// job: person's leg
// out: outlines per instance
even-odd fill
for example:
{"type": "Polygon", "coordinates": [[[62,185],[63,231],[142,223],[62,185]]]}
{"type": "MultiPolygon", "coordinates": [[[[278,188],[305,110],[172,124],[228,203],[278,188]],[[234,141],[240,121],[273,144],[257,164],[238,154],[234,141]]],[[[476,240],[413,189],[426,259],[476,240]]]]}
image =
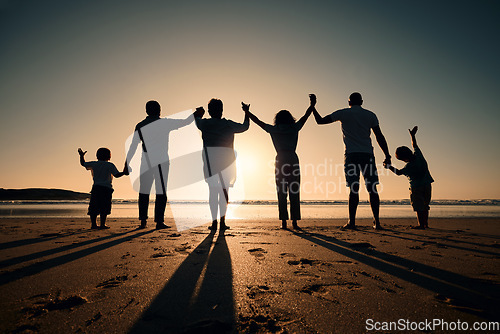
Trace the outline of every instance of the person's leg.
{"type": "Polygon", "coordinates": [[[417,217],[418,226],[413,227],[411,228],[423,229],[428,227],[429,204],[431,195],[431,189],[429,184],[428,186],[414,187],[410,187],[410,198],[411,204],[413,208],[416,213],[417,217]]]}
{"type": "Polygon", "coordinates": [[[225,224],[225,218],[227,210],[228,202],[229,202],[228,193],[228,189],[222,189],[222,191],[219,195],[219,200],[220,220],[220,230],[229,229],[229,228],[230,227],[225,224]]]}
{"type": "Polygon", "coordinates": [[[426,229],[424,228],[428,227],[428,215],[429,211],[427,210],[420,210],[416,212],[417,216],[418,223],[418,227],[421,229],[426,229]]]}
{"type": "Polygon", "coordinates": [[[349,188],[348,211],[349,209],[349,222],[342,227],[344,229],[355,229],[356,218],[356,214],[359,201],[359,191],[360,169],[356,154],[346,154],[344,162],[344,168],[346,183],[349,188]]]}
{"type": "Polygon", "coordinates": [[[282,223],[281,228],[282,229],[287,229],[287,220],[281,220],[282,223]]]}
{"type": "Polygon", "coordinates": [[[380,221],[379,218],[380,202],[380,198],[375,184],[368,186],[369,198],[370,204],[374,219],[373,226],[376,229],[381,229],[380,221]]]}
{"type": "Polygon", "coordinates": [[[216,184],[211,185],[210,183],[209,185],[209,205],[211,213],[212,219],[212,226],[209,228],[216,231],[217,227],[217,219],[218,211],[219,191],[218,189],[220,186],[216,184]]]}
{"type": "Polygon", "coordinates": [[[294,229],[299,229],[297,221],[301,219],[300,204],[300,169],[298,163],[294,165],[292,174],[290,177],[289,188],[290,208],[290,212],[292,221],[292,225],[294,229]]]}
{"type": "Polygon", "coordinates": [[[141,222],[140,228],[145,228],[147,224],[148,213],[149,199],[149,194],[139,193],[138,203],[139,211],[139,219],[141,222]]]}
{"type": "Polygon", "coordinates": [[[361,156],[359,161],[361,173],[362,173],[364,178],[367,191],[369,194],[369,199],[374,220],[373,223],[373,229],[381,229],[380,221],[379,217],[380,205],[380,198],[377,190],[377,186],[379,182],[378,174],[374,155],[366,154],[361,156]]]}
{"type": "Polygon", "coordinates": [[[425,210],[426,214],[425,212],[424,227],[427,228],[428,228],[428,221],[430,206],[429,206],[430,204],[432,192],[432,185],[430,184],[426,187],[425,202],[427,210],[425,210]]]}
{"type": "Polygon", "coordinates": [[[280,161],[276,160],[275,165],[275,179],[277,195],[278,202],[278,206],[279,218],[282,222],[282,228],[285,229],[287,228],[287,220],[289,219],[287,203],[288,184],[285,175],[289,172],[283,169],[286,168],[285,164],[280,163],[280,161]]]}
{"type": "Polygon", "coordinates": [[[156,195],[155,204],[155,216],[156,228],[158,229],[163,228],[167,228],[170,226],[165,225],[164,222],[164,218],[165,210],[167,202],[167,195],[158,194],[156,195]]]}
{"type": "Polygon", "coordinates": [[[91,223],[91,229],[96,229],[98,228],[96,220],[97,220],[98,210],[97,203],[98,205],[98,199],[96,198],[98,194],[95,192],[97,191],[95,186],[93,186],[91,192],[88,210],[87,214],[89,215],[91,223]]]}
{"type": "Polygon", "coordinates": [[[107,214],[100,214],[100,227],[98,228],[103,229],[109,229],[109,225],[108,227],[105,223],[106,223],[107,214]]]}
{"type": "MultiPolygon", "coordinates": [[[[140,228],[145,228],[147,224],[150,194],[153,182],[153,176],[151,170],[147,170],[140,175],[139,195],[138,199],[139,219],[141,222],[140,228]]],[[[141,165],[141,170],[147,168],[141,165]]]]}
{"type": "Polygon", "coordinates": [[[165,210],[167,202],[167,182],[169,170],[169,162],[163,163],[154,168],[154,179],[156,195],[155,202],[155,211],[154,220],[156,223],[156,229],[160,229],[171,228],[164,224],[164,220],[165,210]]]}
{"type": "Polygon", "coordinates": [[[97,214],[90,214],[91,225],[91,229],[98,229],[97,220],[97,214]]]}
{"type": "Polygon", "coordinates": [[[357,209],[359,202],[359,182],[355,182],[350,185],[350,190],[348,202],[349,214],[349,219],[348,223],[343,227],[345,228],[355,228],[356,215],[357,209]]]}

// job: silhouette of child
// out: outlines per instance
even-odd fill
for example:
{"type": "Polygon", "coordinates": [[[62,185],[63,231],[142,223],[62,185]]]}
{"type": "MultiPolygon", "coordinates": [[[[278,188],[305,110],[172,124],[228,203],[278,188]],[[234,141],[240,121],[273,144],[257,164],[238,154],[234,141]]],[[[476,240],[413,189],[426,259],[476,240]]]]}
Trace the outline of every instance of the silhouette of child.
{"type": "Polygon", "coordinates": [[[384,167],[389,169],[397,175],[404,175],[408,177],[410,184],[410,198],[412,206],[417,215],[418,224],[419,225],[411,228],[420,229],[428,228],[429,205],[431,198],[431,183],[434,181],[429,171],[427,163],[420,149],[417,144],[416,138],[417,126],[408,132],[410,132],[414,152],[409,148],[405,146],[398,147],[395,154],[397,159],[406,162],[406,164],[402,169],[398,169],[388,164],[384,163],[384,167]]]}
{"type": "Polygon", "coordinates": [[[299,229],[297,221],[301,219],[300,206],[300,168],[298,156],[295,151],[298,141],[298,134],[311,114],[316,103],[316,99],[314,95],[310,95],[310,106],[302,117],[296,123],[295,119],[288,110],[281,110],[275,116],[274,125],[264,123],[249,111],[250,105],[242,103],[243,109],[250,118],[265,131],[270,134],[272,141],[277,153],[275,164],[275,176],[278,201],[279,218],[282,222],[282,229],[287,229],[287,220],[289,219],[287,207],[287,194],[290,199],[290,210],[293,229],[299,229]]]}
{"type": "Polygon", "coordinates": [[[107,215],[109,215],[111,211],[111,202],[113,190],[112,185],[112,180],[113,176],[118,178],[124,175],[128,175],[128,171],[124,168],[124,171],[119,172],[114,164],[110,162],[111,154],[110,150],[106,148],[98,148],[96,155],[98,161],[92,161],[86,162],[84,156],[87,152],[79,148],[78,152],[80,156],[80,164],[88,170],[91,170],[94,182],[92,188],[88,211],[91,222],[91,229],[107,229],[110,227],[105,224],[107,215]],[[100,226],[97,226],[96,220],[98,215],[100,215],[100,226]]]}

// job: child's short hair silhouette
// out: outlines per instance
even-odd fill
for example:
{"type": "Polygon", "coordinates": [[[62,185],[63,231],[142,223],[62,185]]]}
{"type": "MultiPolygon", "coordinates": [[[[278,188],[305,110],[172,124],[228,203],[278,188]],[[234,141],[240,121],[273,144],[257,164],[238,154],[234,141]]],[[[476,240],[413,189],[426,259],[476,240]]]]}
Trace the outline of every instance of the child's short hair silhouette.
{"type": "Polygon", "coordinates": [[[98,149],[96,153],[96,158],[100,161],[109,161],[111,158],[111,152],[108,148],[102,147],[98,149]]]}
{"type": "Polygon", "coordinates": [[[401,146],[397,148],[395,152],[395,155],[397,159],[403,161],[408,162],[411,158],[414,155],[412,150],[406,146],[401,146]]]}

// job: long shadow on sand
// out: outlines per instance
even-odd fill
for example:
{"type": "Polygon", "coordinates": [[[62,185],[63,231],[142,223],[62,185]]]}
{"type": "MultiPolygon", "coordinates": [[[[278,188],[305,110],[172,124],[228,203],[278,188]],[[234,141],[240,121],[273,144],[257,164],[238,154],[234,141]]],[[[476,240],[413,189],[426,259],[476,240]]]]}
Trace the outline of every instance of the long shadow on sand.
{"type": "MultiPolygon", "coordinates": [[[[465,241],[460,241],[452,239],[448,239],[445,237],[437,237],[434,235],[430,236],[398,231],[389,229],[385,229],[382,231],[364,231],[358,230],[362,233],[374,234],[401,239],[404,240],[420,242],[433,245],[440,246],[444,246],[448,248],[452,248],[462,250],[469,252],[473,252],[480,253],[485,255],[500,256],[500,252],[493,252],[484,250],[465,247],[456,244],[463,243],[483,247],[490,247],[492,248],[496,246],[491,245],[476,243],[465,241]],[[444,240],[439,242],[434,240],[444,240]]],[[[447,231],[448,235],[451,231],[447,231]]]]}
{"type": "Polygon", "coordinates": [[[223,232],[220,232],[214,243],[214,233],[210,233],[185,259],[147,309],[133,326],[129,333],[224,333],[233,331],[235,324],[234,300],[232,286],[232,269],[230,253],[223,232]]]}
{"type": "MultiPolygon", "coordinates": [[[[0,274],[0,286],[28,276],[34,275],[48,269],[70,262],[106,249],[142,236],[151,233],[156,230],[149,230],[130,235],[126,235],[121,238],[87,248],[68,254],[62,255],[58,257],[39,262],[11,271],[0,274]]],[[[119,233],[122,235],[132,233],[133,231],[119,233]]]]}
{"type": "Polygon", "coordinates": [[[358,248],[360,244],[354,244],[316,233],[300,232],[292,232],[297,236],[330,250],[386,273],[436,293],[439,299],[462,311],[472,313],[486,319],[498,319],[500,292],[496,285],[477,280],[458,274],[423,264],[397,256],[377,251],[370,248],[358,248]]]}
{"type": "MultiPolygon", "coordinates": [[[[130,233],[130,232],[125,232],[113,234],[106,236],[98,238],[62,246],[38,252],[4,260],[0,262],[0,268],[2,268],[32,260],[66,251],[96,243],[121,236],[130,233]]],[[[89,233],[88,229],[86,233],[89,233]]]]}
{"type": "Polygon", "coordinates": [[[89,231],[88,229],[84,229],[86,230],[64,233],[55,233],[43,234],[38,237],[26,239],[10,241],[11,242],[0,243],[0,250],[8,249],[37,243],[49,241],[60,238],[77,235],[78,234],[88,233],[89,231]]]}

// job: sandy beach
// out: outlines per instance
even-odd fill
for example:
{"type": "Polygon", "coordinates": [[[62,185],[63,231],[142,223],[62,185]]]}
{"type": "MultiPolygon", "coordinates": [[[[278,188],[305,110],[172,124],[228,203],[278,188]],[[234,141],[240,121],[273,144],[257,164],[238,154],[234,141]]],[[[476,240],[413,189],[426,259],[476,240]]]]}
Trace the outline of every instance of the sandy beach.
{"type": "MultiPolygon", "coordinates": [[[[466,322],[470,327],[476,322],[499,321],[500,281],[500,231],[498,218],[430,219],[431,230],[410,230],[416,219],[384,219],[384,231],[373,231],[370,220],[360,220],[358,231],[340,231],[343,220],[301,220],[302,231],[280,230],[275,220],[234,220],[227,222],[232,228],[222,234],[210,234],[206,225],[179,233],[174,230],[137,229],[138,221],[131,219],[110,219],[110,230],[90,230],[87,218],[26,219],[0,218],[0,295],[0,333],[249,333],[357,333],[370,332],[367,324],[404,320],[419,322],[441,319],[448,322],[466,322]]],[[[393,332],[389,329],[371,332],[393,332]]]]}

